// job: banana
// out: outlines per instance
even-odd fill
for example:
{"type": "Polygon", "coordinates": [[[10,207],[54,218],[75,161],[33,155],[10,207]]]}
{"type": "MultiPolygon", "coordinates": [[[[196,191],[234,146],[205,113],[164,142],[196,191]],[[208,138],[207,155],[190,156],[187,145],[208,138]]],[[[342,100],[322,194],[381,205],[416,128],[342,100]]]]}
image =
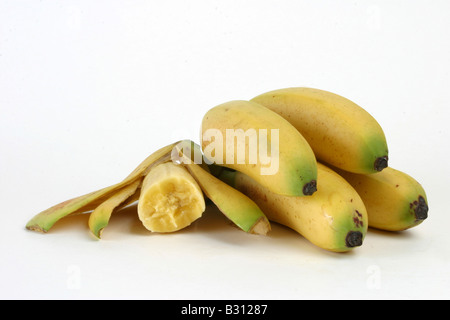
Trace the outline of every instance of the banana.
{"type": "Polygon", "coordinates": [[[66,216],[89,212],[93,210],[113,196],[120,190],[138,181],[142,181],[143,177],[150,171],[153,166],[170,160],[172,148],[180,141],[178,141],[161,148],[154,152],[138,165],[125,179],[118,183],[108,187],[65,201],[49,208],[37,214],[26,224],[26,229],[46,233],[52,228],[55,223],[66,216]]]}
{"type": "Polygon", "coordinates": [[[316,191],[317,171],[316,158],[311,148],[303,136],[286,120],[274,112],[254,102],[239,100],[235,100],[221,104],[207,111],[203,118],[201,128],[201,145],[204,155],[209,161],[244,173],[272,191],[278,194],[293,196],[311,195],[316,191]]]}
{"type": "Polygon", "coordinates": [[[211,200],[221,212],[239,228],[247,233],[254,234],[265,235],[270,231],[271,227],[269,221],[260,208],[252,200],[242,193],[217,178],[211,173],[210,168],[215,169],[214,165],[205,166],[205,162],[198,164],[193,160],[197,159],[202,160],[202,156],[200,146],[189,140],[185,140],[178,144],[174,149],[175,154],[172,154],[172,161],[181,162],[188,170],[200,186],[207,198],[211,200]]]}
{"type": "Polygon", "coordinates": [[[340,170],[335,170],[342,176],[357,190],[365,204],[368,214],[370,227],[388,231],[399,231],[409,229],[422,223],[428,216],[428,201],[424,190],[420,183],[409,175],[401,171],[388,167],[381,172],[367,175],[363,174],[356,174],[340,170]]]}
{"type": "Polygon", "coordinates": [[[293,197],[276,194],[241,172],[228,170],[222,171],[219,178],[244,193],[256,202],[270,220],[293,229],[315,245],[326,250],[336,252],[347,252],[356,247],[361,246],[367,232],[368,220],[365,205],[354,188],[335,172],[322,164],[318,163],[318,190],[312,195],[308,197],[293,197]]]}
{"type": "Polygon", "coordinates": [[[381,171],[388,166],[388,148],[384,132],[378,122],[365,110],[353,102],[339,95],[326,91],[312,88],[294,87],[271,91],[254,97],[251,101],[261,104],[285,118],[304,136],[314,151],[318,161],[355,173],[373,173],[381,171]]]}
{"type": "Polygon", "coordinates": [[[184,167],[172,162],[167,162],[155,166],[145,177],[142,186],[137,208],[139,218],[145,227],[152,232],[164,233],[177,231],[186,227],[199,218],[200,218],[205,210],[205,201],[202,190],[195,180],[184,167]]]}

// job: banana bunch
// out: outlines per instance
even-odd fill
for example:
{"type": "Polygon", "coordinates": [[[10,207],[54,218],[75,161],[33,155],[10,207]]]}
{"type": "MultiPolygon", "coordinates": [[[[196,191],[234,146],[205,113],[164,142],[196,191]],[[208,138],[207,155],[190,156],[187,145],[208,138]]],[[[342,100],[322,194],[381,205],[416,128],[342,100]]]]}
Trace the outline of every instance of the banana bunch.
{"type": "Polygon", "coordinates": [[[388,231],[406,230],[422,223],[428,216],[428,201],[423,187],[412,176],[388,166],[388,148],[385,135],[379,123],[363,108],[342,96],[319,89],[296,87],[266,92],[248,100],[234,100],[220,104],[207,111],[202,119],[199,144],[189,140],[177,141],[154,152],[123,180],[116,184],[58,204],[34,216],[25,227],[30,230],[46,232],[60,219],[74,214],[89,214],[88,228],[96,238],[100,238],[113,213],[137,201],[137,214],[144,227],[151,232],[168,233],[184,229],[203,216],[207,198],[238,228],[250,234],[267,235],[271,229],[271,222],[283,225],[295,231],[317,247],[334,252],[346,252],[361,246],[370,227],[388,231]]]}
{"type": "Polygon", "coordinates": [[[428,217],[428,204],[426,194],[420,183],[406,173],[388,166],[388,149],[385,135],[379,123],[365,110],[353,102],[334,93],[318,89],[301,87],[295,87],[275,90],[259,95],[250,100],[258,103],[284,117],[305,137],[317,157],[317,161],[328,166],[332,170],[344,178],[346,183],[351,185],[360,196],[366,208],[368,217],[368,226],[387,231],[398,231],[408,229],[418,225],[428,217]]]}

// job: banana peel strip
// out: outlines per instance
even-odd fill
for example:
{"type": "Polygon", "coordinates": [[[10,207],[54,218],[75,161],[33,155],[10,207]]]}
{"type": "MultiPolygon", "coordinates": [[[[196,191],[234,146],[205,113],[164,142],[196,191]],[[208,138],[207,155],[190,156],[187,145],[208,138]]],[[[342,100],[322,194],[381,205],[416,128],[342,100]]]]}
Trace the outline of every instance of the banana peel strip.
{"type": "Polygon", "coordinates": [[[179,154],[172,154],[172,159],[178,156],[178,160],[185,166],[198,183],[205,194],[229,220],[242,230],[248,233],[262,235],[266,235],[271,229],[269,220],[255,202],[245,195],[222,181],[210,173],[208,168],[203,161],[201,165],[194,163],[201,159],[202,155],[200,146],[189,140],[184,140],[175,146],[174,151],[179,154]]]}
{"type": "Polygon", "coordinates": [[[149,171],[153,165],[165,162],[170,160],[172,149],[179,142],[175,142],[159,149],[153,153],[142,162],[121,182],[111,186],[65,201],[49,208],[37,214],[26,224],[26,228],[33,231],[43,232],[47,233],[57,221],[67,216],[91,211],[116,194],[122,188],[141,180],[149,171]]]}
{"type": "Polygon", "coordinates": [[[124,187],[98,206],[94,211],[90,214],[88,224],[91,231],[97,238],[101,238],[102,231],[108,224],[111,216],[114,210],[120,209],[121,205],[128,203],[130,198],[134,199],[133,195],[135,195],[138,189],[142,183],[142,179],[140,179],[131,184],[124,187]]]}

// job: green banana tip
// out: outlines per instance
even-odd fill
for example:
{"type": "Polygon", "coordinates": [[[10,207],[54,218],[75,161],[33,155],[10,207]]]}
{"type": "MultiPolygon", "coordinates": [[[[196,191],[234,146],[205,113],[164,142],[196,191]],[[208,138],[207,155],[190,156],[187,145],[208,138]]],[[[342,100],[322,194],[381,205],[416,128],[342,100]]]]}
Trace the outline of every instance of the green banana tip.
{"type": "Polygon", "coordinates": [[[100,240],[101,239],[102,231],[103,233],[103,228],[98,230],[97,229],[94,233],[93,231],[92,233],[97,240],[100,240]]]}
{"type": "Polygon", "coordinates": [[[46,233],[49,231],[47,230],[46,230],[38,226],[34,225],[32,226],[27,226],[26,229],[28,230],[37,232],[42,233],[46,233]]]}
{"type": "Polygon", "coordinates": [[[271,226],[269,221],[266,216],[261,216],[257,221],[251,228],[248,232],[251,234],[261,235],[266,236],[268,232],[272,231],[271,230],[271,226]]]}
{"type": "Polygon", "coordinates": [[[28,230],[43,233],[47,233],[49,229],[44,227],[38,223],[33,219],[26,224],[25,229],[28,230]]]}
{"type": "Polygon", "coordinates": [[[89,224],[89,228],[91,232],[92,235],[97,239],[101,239],[102,234],[105,227],[107,226],[108,222],[108,221],[101,223],[98,220],[96,224],[89,224]]]}

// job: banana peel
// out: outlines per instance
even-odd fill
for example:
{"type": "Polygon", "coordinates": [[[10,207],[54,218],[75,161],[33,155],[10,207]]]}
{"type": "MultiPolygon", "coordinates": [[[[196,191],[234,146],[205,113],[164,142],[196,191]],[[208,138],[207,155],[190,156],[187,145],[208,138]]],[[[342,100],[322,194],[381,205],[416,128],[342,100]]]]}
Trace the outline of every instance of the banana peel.
{"type": "Polygon", "coordinates": [[[265,235],[271,230],[269,220],[255,202],[239,191],[225,183],[211,174],[207,166],[203,160],[201,164],[194,163],[193,159],[200,160],[201,156],[200,146],[189,140],[186,140],[175,146],[181,161],[198,183],[207,197],[215,204],[220,211],[240,229],[248,233],[253,234],[265,235]]]}
{"type": "Polygon", "coordinates": [[[88,224],[90,230],[95,237],[100,239],[104,229],[108,224],[113,213],[138,200],[140,195],[142,183],[149,172],[156,166],[165,162],[176,161],[183,165],[197,182],[206,197],[214,203],[222,213],[240,229],[251,234],[266,235],[271,229],[269,221],[256,203],[239,191],[231,187],[216,177],[209,171],[210,167],[203,160],[198,165],[194,160],[204,159],[199,145],[190,140],[181,140],[161,148],[150,155],[141,163],[122,181],[116,184],[57,204],[35,215],[25,226],[29,230],[46,233],[51,229],[56,222],[65,217],[80,214],[90,214],[88,224]]]}
{"type": "Polygon", "coordinates": [[[141,180],[138,180],[133,183],[124,187],[117,192],[94,209],[92,213],[90,214],[88,224],[91,231],[97,238],[101,238],[101,234],[103,230],[108,224],[111,216],[114,210],[120,209],[121,205],[126,203],[130,198],[134,199],[133,195],[135,195],[138,189],[141,184],[141,180]]]}
{"type": "Polygon", "coordinates": [[[26,229],[45,233],[49,231],[56,222],[63,218],[68,216],[82,213],[86,213],[95,209],[100,205],[109,199],[116,196],[117,192],[123,188],[142,180],[144,176],[148,173],[152,166],[170,160],[171,151],[178,142],[175,142],[159,149],[153,153],[141,163],[122,181],[116,184],[75,198],[62,202],[43,211],[34,216],[26,225],[26,229]]]}

